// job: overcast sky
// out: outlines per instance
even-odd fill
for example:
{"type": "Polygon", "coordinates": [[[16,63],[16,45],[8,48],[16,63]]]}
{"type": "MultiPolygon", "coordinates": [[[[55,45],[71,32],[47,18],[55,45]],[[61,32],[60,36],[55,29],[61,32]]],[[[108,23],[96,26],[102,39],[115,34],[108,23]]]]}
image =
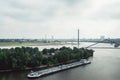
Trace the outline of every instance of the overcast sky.
{"type": "Polygon", "coordinates": [[[103,35],[110,38],[120,38],[120,0],[0,0],[0,38],[36,38],[38,39],[48,37],[46,38],[51,38],[51,36],[54,36],[54,38],[76,38],[77,36],[77,30],[79,27],[80,31],[80,38],[98,38],[103,35]]]}

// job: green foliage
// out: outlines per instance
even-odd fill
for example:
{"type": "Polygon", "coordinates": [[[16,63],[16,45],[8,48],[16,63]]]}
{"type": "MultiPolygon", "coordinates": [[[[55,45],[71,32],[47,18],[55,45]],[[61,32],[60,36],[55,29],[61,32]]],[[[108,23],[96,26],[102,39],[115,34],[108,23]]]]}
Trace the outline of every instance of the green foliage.
{"type": "Polygon", "coordinates": [[[42,62],[43,65],[47,65],[48,61],[48,58],[47,57],[43,57],[42,62]]]}
{"type": "Polygon", "coordinates": [[[59,49],[59,53],[55,55],[56,59],[59,63],[63,63],[71,60],[80,60],[81,58],[85,58],[86,59],[90,57],[91,56],[93,56],[93,52],[95,51],[92,50],[81,48],[80,49],[75,47],[72,49],[68,47],[63,47],[59,49]]]}
{"type": "Polygon", "coordinates": [[[36,67],[42,65],[49,65],[47,66],[55,64],[69,62],[67,61],[74,60],[78,60],[82,58],[86,58],[86,59],[90,57],[91,56],[93,56],[93,53],[94,51],[90,49],[89,51],[89,49],[81,48],[80,49],[75,47],[72,49],[68,47],[63,47],[59,49],[53,49],[55,48],[47,49],[43,49],[42,51],[38,51],[40,50],[36,47],[37,48],[25,47],[15,47],[17,48],[5,49],[0,49],[0,70],[7,69],[25,69],[27,67],[36,67]],[[51,55],[51,53],[55,53],[55,55],[51,55]],[[46,53],[50,53],[49,55],[46,53]]]}
{"type": "Polygon", "coordinates": [[[14,48],[8,49],[0,49],[0,69],[23,69],[27,67],[33,67],[41,65],[42,61],[42,54],[38,49],[38,48],[23,47],[22,48],[18,47],[14,48]]]}
{"type": "Polygon", "coordinates": [[[46,48],[42,50],[43,55],[44,54],[47,54],[48,52],[48,48],[47,50],[46,48]]]}

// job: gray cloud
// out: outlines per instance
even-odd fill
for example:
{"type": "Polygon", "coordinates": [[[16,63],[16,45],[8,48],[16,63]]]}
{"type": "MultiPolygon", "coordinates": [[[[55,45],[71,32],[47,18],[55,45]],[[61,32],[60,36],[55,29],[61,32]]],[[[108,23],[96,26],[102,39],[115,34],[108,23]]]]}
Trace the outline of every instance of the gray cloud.
{"type": "Polygon", "coordinates": [[[120,2],[118,1],[113,2],[115,3],[109,3],[111,4],[107,3],[105,4],[98,8],[98,10],[96,7],[96,10],[91,10],[91,12],[87,17],[91,18],[92,19],[105,19],[103,20],[108,19],[106,20],[113,19],[120,19],[120,2]]]}
{"type": "MultiPolygon", "coordinates": [[[[119,20],[120,22],[120,1],[118,0],[98,0],[100,1],[92,0],[1,0],[0,3],[1,7],[0,8],[0,36],[3,35],[5,35],[5,37],[9,37],[10,36],[9,33],[13,32],[11,37],[15,37],[20,35],[28,35],[24,37],[36,37],[45,35],[46,34],[58,36],[58,38],[65,38],[63,37],[69,38],[67,37],[71,38],[71,36],[71,32],[75,34],[75,35],[72,35],[73,36],[77,35],[76,34],[74,31],[74,29],[76,29],[80,28],[81,30],[81,37],[97,37],[101,35],[110,35],[107,33],[113,32],[112,30],[116,30],[115,33],[116,35],[120,33],[119,31],[117,31],[120,25],[119,20]],[[39,34],[36,36],[35,35],[35,34],[39,34]],[[102,29],[103,27],[104,29],[104,30],[102,29]],[[99,31],[97,30],[98,28],[99,30],[99,31]]],[[[110,33],[111,37],[115,37],[110,33]]],[[[119,34],[118,37],[120,37],[119,34]]]]}
{"type": "Polygon", "coordinates": [[[8,4],[5,8],[4,6],[5,10],[0,11],[0,14],[3,16],[8,16],[13,18],[17,20],[24,21],[41,21],[39,22],[44,21],[45,21],[55,16],[55,12],[59,9],[55,3],[53,4],[52,2],[50,6],[50,4],[46,6],[45,4],[40,5],[35,7],[30,5],[26,5],[15,1],[13,0],[12,1],[6,2],[4,2],[4,4],[9,3],[9,6],[8,4]]]}
{"type": "Polygon", "coordinates": [[[71,6],[77,4],[79,2],[84,1],[82,0],[61,0],[64,2],[68,5],[71,6]]]}

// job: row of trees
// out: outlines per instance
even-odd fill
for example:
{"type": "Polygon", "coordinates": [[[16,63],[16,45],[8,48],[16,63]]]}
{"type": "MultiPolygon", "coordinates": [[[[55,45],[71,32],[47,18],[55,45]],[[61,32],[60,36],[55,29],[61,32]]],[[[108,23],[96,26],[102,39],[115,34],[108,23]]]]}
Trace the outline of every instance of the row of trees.
{"type": "Polygon", "coordinates": [[[48,57],[47,58],[45,62],[44,60],[46,59],[43,60],[43,64],[49,65],[50,64],[65,63],[71,60],[79,60],[84,58],[85,59],[90,58],[88,57],[93,56],[93,52],[94,52],[92,49],[78,48],[75,47],[72,49],[68,47],[63,47],[59,49],[50,48],[52,49],[43,49],[42,53],[46,55],[52,55],[50,54],[54,53],[56,54],[48,57]]]}
{"type": "Polygon", "coordinates": [[[48,49],[44,49],[41,51],[38,50],[38,48],[24,47],[15,47],[17,48],[5,49],[0,49],[0,70],[11,69],[25,69],[27,67],[36,67],[42,65],[48,65],[62,63],[72,60],[75,60],[83,58],[87,58],[91,56],[93,56],[93,50],[90,50],[82,48],[79,49],[75,47],[72,49],[68,47],[63,47],[59,49],[53,49],[55,48],[48,49]],[[54,55],[52,55],[50,54],[54,53],[54,55]]]}
{"type": "Polygon", "coordinates": [[[42,58],[42,53],[37,49],[39,48],[24,47],[21,48],[17,47],[16,48],[6,49],[0,49],[0,69],[23,69],[27,67],[31,67],[38,66],[41,64],[42,58]]]}

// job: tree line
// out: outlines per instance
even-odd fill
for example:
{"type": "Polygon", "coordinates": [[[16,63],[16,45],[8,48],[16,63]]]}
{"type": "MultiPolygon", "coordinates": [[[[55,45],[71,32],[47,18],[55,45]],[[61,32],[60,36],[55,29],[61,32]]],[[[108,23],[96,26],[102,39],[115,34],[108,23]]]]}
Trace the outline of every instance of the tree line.
{"type": "Polygon", "coordinates": [[[62,47],[58,49],[59,48],[43,49],[41,52],[36,46],[35,48],[29,47],[15,47],[17,48],[5,49],[0,49],[0,70],[15,69],[24,69],[28,67],[36,67],[42,65],[53,65],[61,63],[63,63],[67,62],[71,60],[79,60],[83,58],[87,59],[88,58],[91,56],[93,56],[93,53],[94,51],[90,49],[80,48],[79,49],[75,47],[72,49],[68,47],[62,47]]]}

